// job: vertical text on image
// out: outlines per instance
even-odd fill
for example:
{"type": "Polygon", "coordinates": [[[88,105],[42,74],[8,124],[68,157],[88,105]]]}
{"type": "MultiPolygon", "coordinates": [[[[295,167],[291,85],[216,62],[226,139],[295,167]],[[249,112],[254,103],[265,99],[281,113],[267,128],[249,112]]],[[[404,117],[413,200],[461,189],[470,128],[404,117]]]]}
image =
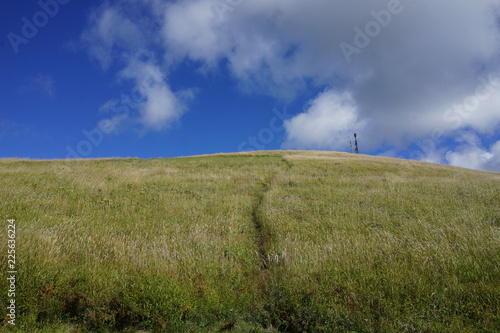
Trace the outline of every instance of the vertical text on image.
{"type": "Polygon", "coordinates": [[[9,318],[8,323],[11,325],[15,325],[16,313],[16,276],[17,272],[16,263],[16,228],[15,219],[8,219],[7,234],[7,269],[8,267],[7,274],[8,288],[7,295],[9,299],[7,307],[7,317],[9,318]]]}

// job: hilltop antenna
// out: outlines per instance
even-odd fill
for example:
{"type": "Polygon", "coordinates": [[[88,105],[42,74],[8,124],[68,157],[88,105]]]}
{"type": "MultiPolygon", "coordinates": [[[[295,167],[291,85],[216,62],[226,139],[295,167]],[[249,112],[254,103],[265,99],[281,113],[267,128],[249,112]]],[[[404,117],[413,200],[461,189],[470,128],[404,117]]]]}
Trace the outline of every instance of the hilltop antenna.
{"type": "Polygon", "coordinates": [[[350,138],[349,142],[350,140],[350,153],[353,153],[352,144],[352,139],[350,138]]]}
{"type": "Polygon", "coordinates": [[[358,134],[354,133],[355,143],[355,150],[356,154],[359,154],[359,149],[357,139],[357,135],[358,134]]]}

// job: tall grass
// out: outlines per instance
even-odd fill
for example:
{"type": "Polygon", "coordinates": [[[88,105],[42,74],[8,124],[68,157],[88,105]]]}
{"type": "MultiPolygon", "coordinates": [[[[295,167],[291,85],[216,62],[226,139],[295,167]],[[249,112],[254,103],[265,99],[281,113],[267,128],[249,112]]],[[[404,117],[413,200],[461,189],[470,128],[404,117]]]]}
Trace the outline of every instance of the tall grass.
{"type": "MultiPolygon", "coordinates": [[[[16,218],[19,318],[15,328],[4,323],[3,329],[24,332],[97,332],[101,331],[204,332],[228,328],[243,332],[495,332],[500,326],[500,266],[500,175],[421,163],[326,152],[259,152],[187,158],[146,160],[132,159],[69,161],[0,161],[0,219],[16,218]]],[[[3,316],[7,299],[5,282],[0,287],[3,316]]],[[[7,272],[6,259],[0,262],[0,272],[7,272]]],[[[7,253],[5,241],[0,243],[0,253],[7,253]]]]}
{"type": "MultiPolygon", "coordinates": [[[[279,158],[206,158],[166,160],[112,160],[57,162],[3,162],[0,174],[2,181],[0,196],[2,219],[15,218],[18,226],[18,303],[22,304],[20,324],[43,326],[54,321],[68,321],[83,325],[91,331],[101,329],[122,329],[129,327],[170,331],[203,331],[233,320],[249,317],[248,308],[258,308],[262,298],[257,287],[261,282],[255,232],[251,216],[259,180],[282,167],[279,158]]],[[[6,293],[2,292],[0,297],[6,303],[6,293]]]]}
{"type": "Polygon", "coordinates": [[[277,176],[263,206],[269,234],[268,260],[272,263],[271,282],[268,288],[274,324],[284,331],[336,332],[497,332],[500,327],[500,177],[496,174],[392,160],[344,155],[310,155],[302,153],[284,156],[294,167],[277,176]]]}

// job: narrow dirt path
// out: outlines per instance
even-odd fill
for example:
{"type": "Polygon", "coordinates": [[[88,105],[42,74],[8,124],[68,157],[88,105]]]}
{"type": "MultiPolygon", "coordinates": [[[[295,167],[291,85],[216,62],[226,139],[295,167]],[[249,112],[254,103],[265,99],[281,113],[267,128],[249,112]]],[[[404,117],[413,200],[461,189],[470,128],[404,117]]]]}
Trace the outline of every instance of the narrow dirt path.
{"type": "Polygon", "coordinates": [[[265,194],[269,191],[271,184],[272,180],[275,176],[275,175],[271,178],[262,185],[262,189],[259,193],[256,202],[252,211],[252,219],[254,227],[256,231],[256,239],[258,250],[258,254],[260,261],[260,270],[262,271],[267,269],[268,267],[267,263],[265,245],[266,242],[263,229],[263,219],[261,209],[263,201],[265,194]]]}
{"type": "Polygon", "coordinates": [[[271,188],[274,180],[281,173],[289,171],[292,167],[292,164],[282,156],[282,160],[284,165],[284,169],[280,171],[274,172],[267,177],[261,184],[261,188],[257,195],[256,201],[252,210],[252,219],[256,233],[256,239],[258,250],[258,254],[260,261],[260,269],[265,280],[266,278],[269,267],[267,258],[266,245],[267,240],[264,223],[265,223],[264,213],[262,209],[264,198],[271,188]]]}

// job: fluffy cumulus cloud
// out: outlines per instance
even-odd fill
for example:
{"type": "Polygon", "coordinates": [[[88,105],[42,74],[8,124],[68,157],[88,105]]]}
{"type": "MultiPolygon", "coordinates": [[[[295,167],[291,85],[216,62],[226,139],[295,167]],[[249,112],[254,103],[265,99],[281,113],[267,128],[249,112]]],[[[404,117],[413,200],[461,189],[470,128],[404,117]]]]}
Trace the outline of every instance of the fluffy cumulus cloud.
{"type": "MultiPolygon", "coordinates": [[[[143,50],[155,45],[160,54],[155,61],[165,72],[186,59],[192,60],[205,72],[225,65],[241,89],[270,95],[282,101],[292,101],[305,89],[316,89],[319,93],[302,111],[286,123],[287,137],[283,147],[345,149],[346,134],[359,131],[364,140],[363,150],[369,152],[391,151],[396,156],[419,141],[432,140],[436,145],[453,141],[458,130],[470,129],[477,135],[497,136],[500,120],[497,106],[500,101],[498,0],[471,1],[467,0],[361,0],[357,1],[293,0],[219,0],[147,1],[129,0],[100,6],[91,16],[83,40],[87,42],[91,53],[104,67],[109,67],[117,57],[126,63],[132,57],[130,50],[143,50]],[[123,9],[130,5],[147,7],[153,18],[147,22],[138,19],[130,9],[123,9]]],[[[147,93],[147,101],[141,107],[141,120],[147,126],[177,119],[184,109],[182,103],[166,82],[147,93]],[[165,109],[178,111],[157,112],[159,105],[166,105],[165,109]]],[[[418,155],[454,164],[470,155],[465,148],[451,144],[418,155]]],[[[495,155],[494,147],[486,153],[495,155]]]]}
{"type": "Polygon", "coordinates": [[[499,141],[488,150],[481,147],[471,145],[461,147],[456,151],[450,152],[446,155],[446,159],[453,165],[467,168],[491,171],[498,171],[500,168],[500,141],[499,141]]]}
{"type": "Polygon", "coordinates": [[[112,66],[118,67],[117,81],[125,86],[132,82],[132,88],[120,97],[112,99],[103,104],[100,111],[116,113],[108,121],[108,129],[112,132],[120,131],[126,126],[136,125],[141,126],[143,130],[153,130],[158,131],[167,128],[185,112],[187,103],[193,98],[193,92],[189,90],[174,92],[169,85],[166,75],[168,68],[164,68],[156,58],[163,57],[154,52],[158,47],[157,32],[163,24],[162,17],[155,14],[155,10],[160,10],[165,6],[159,1],[146,1],[142,2],[133,0],[118,2],[112,5],[108,1],[93,10],[89,18],[88,26],[82,34],[81,40],[91,58],[97,60],[105,71],[112,66]],[[137,10],[149,12],[146,16],[135,15],[137,10]]]}
{"type": "MultiPolygon", "coordinates": [[[[498,0],[486,0],[479,2],[448,0],[438,1],[385,0],[348,2],[316,0],[310,1],[293,0],[269,1],[224,1],[186,0],[167,7],[163,35],[166,44],[175,46],[176,59],[188,58],[202,62],[206,66],[213,66],[223,59],[242,87],[271,94],[276,97],[290,100],[307,85],[319,88],[318,96],[302,112],[286,123],[287,137],[284,147],[341,149],[345,147],[346,133],[362,130],[365,151],[404,150],[417,140],[423,141],[438,137],[434,144],[452,141],[457,130],[471,127],[478,135],[495,133],[499,128],[500,118],[496,109],[500,96],[498,88],[498,27],[496,23],[499,4],[498,0]],[[210,4],[219,6],[219,10],[209,10],[210,4]]],[[[427,160],[446,161],[457,164],[453,152],[444,147],[437,147],[422,154],[427,160]]]]}
{"type": "Polygon", "coordinates": [[[171,61],[177,61],[182,60],[187,57],[193,60],[201,60],[209,65],[214,66],[224,53],[225,49],[224,31],[219,23],[217,15],[213,8],[213,1],[180,1],[167,4],[164,16],[164,24],[161,32],[169,51],[166,55],[171,61]]]}
{"type": "Polygon", "coordinates": [[[319,149],[332,148],[336,150],[344,150],[349,149],[349,141],[354,131],[360,130],[366,125],[359,121],[357,107],[354,101],[350,95],[346,93],[340,94],[332,90],[328,90],[320,94],[317,98],[310,102],[306,110],[297,116],[289,120],[285,121],[284,127],[288,133],[288,140],[284,148],[308,148],[319,149]]]}
{"type": "Polygon", "coordinates": [[[155,130],[162,130],[178,119],[185,111],[185,105],[193,96],[192,91],[188,90],[175,93],[171,90],[160,68],[154,64],[134,61],[132,61],[120,74],[120,78],[130,79],[134,82],[135,88],[131,97],[136,99],[131,103],[139,112],[139,116],[138,121],[147,128],[155,130]]]}
{"type": "Polygon", "coordinates": [[[457,166],[474,169],[478,169],[492,171],[496,171],[500,170],[500,141],[495,142],[488,148],[484,148],[479,137],[474,132],[465,131],[458,136],[456,140],[460,143],[455,151],[449,151],[446,155],[446,160],[451,164],[457,166]]]}

